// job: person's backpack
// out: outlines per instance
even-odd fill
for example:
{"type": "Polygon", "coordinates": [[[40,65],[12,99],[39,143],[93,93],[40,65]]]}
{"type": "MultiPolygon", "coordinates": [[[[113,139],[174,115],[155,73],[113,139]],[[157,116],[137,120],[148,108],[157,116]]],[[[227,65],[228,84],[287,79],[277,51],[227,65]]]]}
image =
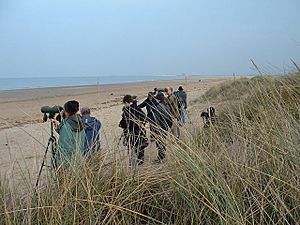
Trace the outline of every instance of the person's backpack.
{"type": "Polygon", "coordinates": [[[85,141],[84,152],[85,156],[89,151],[94,151],[99,149],[100,147],[100,131],[101,125],[100,121],[95,118],[96,117],[87,116],[83,116],[83,121],[85,126],[84,131],[85,129],[85,141]]]}

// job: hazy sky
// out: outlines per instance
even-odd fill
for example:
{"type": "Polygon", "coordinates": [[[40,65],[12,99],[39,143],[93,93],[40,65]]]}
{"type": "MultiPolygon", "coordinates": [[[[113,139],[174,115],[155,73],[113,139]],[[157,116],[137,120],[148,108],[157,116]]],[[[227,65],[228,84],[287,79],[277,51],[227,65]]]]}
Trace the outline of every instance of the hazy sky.
{"type": "Polygon", "coordinates": [[[66,76],[75,76],[88,75],[92,76],[117,75],[148,75],[179,74],[183,73],[208,75],[223,74],[247,74],[256,73],[251,68],[250,57],[265,70],[273,73],[291,69],[289,58],[293,58],[300,65],[300,0],[217,0],[104,0],[0,0],[0,77],[66,76]]]}

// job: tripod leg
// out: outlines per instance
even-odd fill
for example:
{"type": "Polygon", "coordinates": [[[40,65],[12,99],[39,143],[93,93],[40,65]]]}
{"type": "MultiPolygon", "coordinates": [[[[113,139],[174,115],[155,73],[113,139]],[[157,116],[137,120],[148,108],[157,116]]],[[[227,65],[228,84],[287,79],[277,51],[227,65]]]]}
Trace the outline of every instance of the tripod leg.
{"type": "Polygon", "coordinates": [[[45,162],[47,154],[49,147],[52,142],[51,138],[50,136],[45,152],[43,158],[42,164],[40,168],[36,183],[36,187],[38,187],[39,182],[42,171],[44,166],[45,166],[45,162]]]}
{"type": "Polygon", "coordinates": [[[119,146],[121,142],[123,137],[125,138],[124,132],[124,130],[120,136],[120,137],[118,141],[118,145],[116,146],[119,146]]]}
{"type": "Polygon", "coordinates": [[[56,169],[57,167],[56,154],[57,146],[57,142],[55,137],[53,136],[51,137],[50,138],[52,143],[51,146],[51,162],[52,168],[56,169]]]}

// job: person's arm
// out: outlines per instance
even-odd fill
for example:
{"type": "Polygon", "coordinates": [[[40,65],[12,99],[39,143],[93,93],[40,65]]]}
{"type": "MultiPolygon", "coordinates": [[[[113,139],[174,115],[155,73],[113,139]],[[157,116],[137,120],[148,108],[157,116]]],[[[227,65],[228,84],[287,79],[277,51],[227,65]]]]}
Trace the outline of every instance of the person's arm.
{"type": "Polygon", "coordinates": [[[143,108],[146,107],[147,103],[146,105],[146,100],[144,101],[140,104],[138,106],[139,108],[143,108]]]}
{"type": "Polygon", "coordinates": [[[99,129],[100,130],[102,126],[102,122],[101,124],[100,120],[97,119],[97,122],[99,129]]]}
{"type": "Polygon", "coordinates": [[[146,115],[142,110],[141,113],[141,120],[144,124],[146,120],[146,115]]]}
{"type": "Polygon", "coordinates": [[[100,130],[102,125],[100,121],[99,120],[95,118],[95,129],[98,133],[100,130]]]}
{"type": "Polygon", "coordinates": [[[125,117],[125,112],[123,112],[121,121],[119,123],[119,127],[123,129],[127,129],[128,127],[127,121],[125,117]]]}
{"type": "Polygon", "coordinates": [[[53,125],[54,130],[59,134],[62,126],[63,126],[63,120],[60,124],[56,119],[51,119],[51,122],[53,125]]]}
{"type": "Polygon", "coordinates": [[[157,100],[154,98],[153,97],[152,101],[155,107],[156,106],[159,104],[157,100]]]}
{"type": "Polygon", "coordinates": [[[137,119],[140,121],[144,123],[146,119],[146,114],[140,109],[142,108],[137,107],[136,110],[137,119]]]}
{"type": "Polygon", "coordinates": [[[185,93],[183,98],[184,104],[184,108],[187,109],[187,94],[185,93]]]}
{"type": "Polygon", "coordinates": [[[177,98],[173,95],[172,96],[171,105],[171,109],[172,113],[176,120],[177,119],[179,118],[178,101],[177,98]]]}

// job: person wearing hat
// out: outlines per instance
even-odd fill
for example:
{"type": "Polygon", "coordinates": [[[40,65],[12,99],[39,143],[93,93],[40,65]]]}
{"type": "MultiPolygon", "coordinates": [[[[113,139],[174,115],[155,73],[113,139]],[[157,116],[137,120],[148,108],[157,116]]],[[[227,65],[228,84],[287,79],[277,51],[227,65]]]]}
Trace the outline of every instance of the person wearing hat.
{"type": "Polygon", "coordinates": [[[55,120],[52,121],[56,129],[55,130],[59,135],[58,144],[58,148],[55,157],[56,166],[66,165],[70,165],[71,161],[75,159],[77,160],[83,152],[84,148],[84,124],[80,115],[76,114],[79,110],[79,101],[72,100],[65,103],[63,108],[62,114],[63,112],[63,118],[60,124],[55,120]]]}
{"type": "Polygon", "coordinates": [[[187,106],[187,95],[182,86],[179,86],[178,91],[174,92],[174,94],[177,98],[178,104],[179,113],[180,117],[180,122],[184,124],[186,122],[185,119],[186,112],[187,106]]]}
{"type": "Polygon", "coordinates": [[[90,108],[86,107],[82,107],[80,111],[82,116],[82,119],[84,123],[85,127],[84,126],[85,136],[84,151],[83,155],[86,156],[100,149],[100,136],[101,122],[96,118],[92,116],[91,117],[91,112],[90,108]]]}
{"type": "Polygon", "coordinates": [[[146,136],[146,131],[144,127],[146,120],[146,116],[144,112],[137,106],[137,102],[132,99],[134,98],[130,95],[125,95],[123,99],[124,104],[122,118],[119,125],[123,130],[125,140],[124,142],[127,146],[129,150],[132,150],[132,154],[136,154],[137,158],[136,162],[133,162],[134,164],[141,165],[144,163],[144,151],[148,144],[148,140],[146,136]]]}

